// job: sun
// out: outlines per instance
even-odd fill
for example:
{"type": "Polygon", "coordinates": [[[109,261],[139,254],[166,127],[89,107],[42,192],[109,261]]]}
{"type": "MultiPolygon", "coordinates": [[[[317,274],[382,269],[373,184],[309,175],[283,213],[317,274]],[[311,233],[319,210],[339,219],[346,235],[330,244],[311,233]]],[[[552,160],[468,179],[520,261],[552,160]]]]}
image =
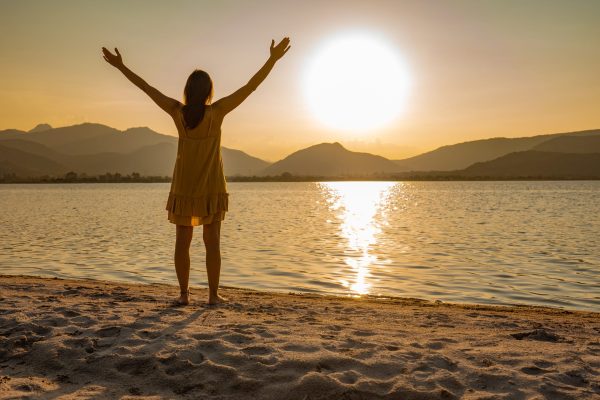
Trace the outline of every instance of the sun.
{"type": "Polygon", "coordinates": [[[370,33],[356,32],[337,35],[319,47],[307,65],[303,82],[304,93],[310,110],[317,119],[330,128],[343,131],[358,132],[372,131],[385,126],[396,119],[403,107],[409,86],[409,77],[403,62],[393,48],[385,39],[370,33]]]}

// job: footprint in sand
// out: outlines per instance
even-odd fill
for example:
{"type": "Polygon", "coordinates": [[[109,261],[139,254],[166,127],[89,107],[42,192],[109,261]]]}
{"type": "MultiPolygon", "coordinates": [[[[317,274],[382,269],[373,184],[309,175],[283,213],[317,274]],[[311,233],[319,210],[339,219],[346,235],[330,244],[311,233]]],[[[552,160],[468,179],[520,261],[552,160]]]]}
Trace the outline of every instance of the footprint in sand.
{"type": "Polygon", "coordinates": [[[320,350],[320,348],[316,346],[293,343],[292,343],[284,345],[280,348],[285,351],[294,352],[311,353],[316,352],[320,350]]]}
{"type": "MultiPolygon", "coordinates": [[[[489,367],[495,364],[494,362],[487,358],[482,358],[484,359],[476,360],[477,365],[485,367],[489,367]]],[[[474,356],[473,358],[475,358],[474,356]]]]}
{"type": "Polygon", "coordinates": [[[325,362],[319,361],[315,367],[315,371],[319,372],[326,371],[332,371],[333,369],[330,365],[325,362]]]}
{"type": "Polygon", "coordinates": [[[71,318],[76,317],[81,315],[79,312],[69,309],[65,307],[57,307],[53,309],[54,312],[59,313],[63,316],[67,318],[71,318]]]}
{"type": "Polygon", "coordinates": [[[63,343],[68,346],[76,348],[88,347],[93,345],[93,342],[91,338],[87,337],[82,337],[84,338],[70,339],[65,339],[63,343]]]}
{"type": "MultiPolygon", "coordinates": [[[[191,361],[187,359],[170,358],[164,363],[167,367],[164,372],[168,375],[173,375],[185,372],[193,371],[194,369],[201,368],[199,364],[192,363],[191,361]]],[[[202,356],[202,360],[201,363],[204,359],[202,356]]]]}
{"type": "Polygon", "coordinates": [[[196,333],[198,334],[192,334],[191,337],[197,340],[209,340],[214,338],[214,333],[196,333]]]}
{"type": "Polygon", "coordinates": [[[353,371],[345,371],[338,373],[330,374],[329,377],[336,379],[343,384],[352,385],[357,382],[360,377],[360,376],[357,372],[353,371]]]}
{"type": "Polygon", "coordinates": [[[144,321],[146,320],[142,319],[135,320],[137,321],[131,323],[128,327],[133,330],[141,330],[152,326],[154,324],[150,323],[144,321]]]}
{"type": "Polygon", "coordinates": [[[315,322],[316,320],[317,319],[311,316],[306,315],[298,319],[299,322],[303,322],[308,323],[315,322]]]}
{"type": "Polygon", "coordinates": [[[112,326],[110,327],[106,327],[102,328],[97,331],[96,332],[97,335],[101,337],[110,337],[117,336],[121,333],[121,328],[117,326],[112,326]]]}
{"type": "Polygon", "coordinates": [[[256,333],[263,338],[272,338],[276,337],[276,335],[266,330],[263,330],[257,329],[256,333]]]}
{"type": "Polygon", "coordinates": [[[97,321],[89,317],[85,316],[81,315],[83,316],[78,316],[71,319],[72,323],[80,327],[88,328],[94,325],[96,325],[97,321]]]}
{"type": "Polygon", "coordinates": [[[69,287],[65,287],[66,290],[62,291],[57,293],[64,296],[67,295],[73,295],[80,294],[80,290],[69,287]]]}
{"type": "Polygon", "coordinates": [[[375,332],[368,330],[357,330],[352,333],[356,336],[362,337],[366,337],[375,335],[375,332]]]}
{"type": "Polygon", "coordinates": [[[322,339],[329,340],[335,339],[337,336],[334,335],[322,334],[320,336],[322,339]]]}
{"type": "Polygon", "coordinates": [[[444,369],[449,371],[453,371],[457,369],[457,363],[447,357],[440,355],[436,355],[428,357],[427,358],[427,363],[436,367],[440,369],[444,369]]]}
{"type": "Polygon", "coordinates": [[[542,360],[538,360],[540,361],[534,361],[533,363],[535,366],[540,368],[547,369],[555,366],[555,363],[548,361],[542,360]]]}
{"type": "Polygon", "coordinates": [[[400,354],[410,360],[418,360],[422,358],[423,356],[421,353],[410,351],[400,354]]]}
{"type": "Polygon", "coordinates": [[[548,382],[543,382],[539,387],[539,392],[544,395],[544,398],[547,399],[573,400],[579,398],[574,396],[570,393],[569,393],[573,388],[567,388],[563,385],[555,385],[548,382]]]}
{"type": "Polygon", "coordinates": [[[141,357],[122,357],[122,360],[117,362],[115,366],[118,371],[132,375],[142,375],[146,374],[153,369],[156,368],[156,363],[155,359],[151,356],[145,356],[141,357]]]}
{"type": "Polygon", "coordinates": [[[595,355],[600,355],[600,343],[598,342],[589,342],[587,346],[588,351],[592,354],[595,355]]]}
{"type": "Polygon", "coordinates": [[[2,332],[2,336],[8,336],[16,332],[22,332],[31,331],[39,335],[47,335],[53,331],[52,327],[45,326],[43,325],[39,325],[35,323],[24,323],[2,332]]]}
{"type": "Polygon", "coordinates": [[[272,353],[272,349],[268,347],[264,346],[249,346],[242,349],[240,350],[243,352],[249,355],[265,355],[270,354],[272,353]]]}
{"type": "Polygon", "coordinates": [[[587,378],[587,372],[582,369],[575,369],[561,373],[547,375],[548,379],[549,378],[565,385],[579,387],[583,387],[588,385],[589,381],[587,378]]]}
{"type": "Polygon", "coordinates": [[[112,294],[104,292],[96,292],[89,294],[89,297],[96,298],[105,298],[112,297],[112,294]]]}
{"type": "Polygon", "coordinates": [[[138,333],[137,332],[138,337],[146,339],[155,339],[161,336],[161,335],[160,331],[155,331],[143,330],[138,333]]]}
{"type": "Polygon", "coordinates": [[[550,372],[548,370],[540,368],[536,366],[532,366],[530,367],[524,367],[520,369],[522,372],[528,375],[539,375],[544,374],[550,372]]]}
{"type": "Polygon", "coordinates": [[[427,372],[439,369],[445,369],[443,370],[453,371],[457,369],[455,362],[444,356],[438,355],[434,355],[432,356],[428,356],[423,362],[419,362],[413,371],[423,371],[427,372]]]}
{"type": "Polygon", "coordinates": [[[521,340],[525,339],[541,341],[554,342],[558,342],[562,340],[561,337],[545,329],[536,329],[532,331],[520,332],[509,335],[517,340],[521,340]]]}
{"type": "Polygon", "coordinates": [[[47,326],[58,327],[64,327],[70,324],[70,322],[68,319],[56,316],[47,318],[41,320],[41,325],[47,326]]]}
{"type": "Polygon", "coordinates": [[[253,329],[254,329],[254,325],[246,324],[225,324],[220,326],[226,331],[233,331],[237,333],[244,334],[251,334],[253,329]]]}
{"type": "Polygon", "coordinates": [[[430,342],[426,344],[426,347],[433,350],[439,350],[443,348],[444,348],[445,344],[441,342],[437,341],[435,342],[430,342]]]}
{"type": "Polygon", "coordinates": [[[233,333],[226,335],[222,336],[222,339],[230,343],[235,344],[244,344],[253,341],[253,337],[249,335],[245,335],[237,333],[233,333]]]}

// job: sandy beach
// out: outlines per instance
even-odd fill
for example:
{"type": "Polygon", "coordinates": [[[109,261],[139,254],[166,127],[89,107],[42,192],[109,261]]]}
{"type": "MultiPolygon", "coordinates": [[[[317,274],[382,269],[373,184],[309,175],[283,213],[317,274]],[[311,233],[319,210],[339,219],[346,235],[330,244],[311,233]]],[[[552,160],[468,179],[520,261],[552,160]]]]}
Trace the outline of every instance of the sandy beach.
{"type": "Polygon", "coordinates": [[[193,288],[193,303],[186,308],[169,305],[178,292],[176,286],[131,284],[83,280],[52,279],[18,276],[0,276],[0,399],[119,399],[207,398],[216,399],[588,399],[600,398],[600,314],[533,307],[509,307],[447,304],[413,299],[367,298],[358,299],[299,294],[278,294],[226,288],[221,293],[231,301],[218,307],[205,306],[206,289],[193,288]]]}

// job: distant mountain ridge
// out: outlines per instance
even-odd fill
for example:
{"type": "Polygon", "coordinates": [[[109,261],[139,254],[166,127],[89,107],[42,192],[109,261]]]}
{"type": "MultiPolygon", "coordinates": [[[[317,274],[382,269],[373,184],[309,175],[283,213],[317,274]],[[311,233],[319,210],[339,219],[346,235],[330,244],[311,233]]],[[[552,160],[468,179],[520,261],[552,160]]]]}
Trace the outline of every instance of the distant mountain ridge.
{"type": "Polygon", "coordinates": [[[600,153],[565,153],[531,150],[522,152],[514,152],[491,161],[476,163],[461,171],[457,171],[461,176],[470,177],[480,177],[504,179],[513,178],[558,179],[600,179],[600,153]]]}
{"type": "MultiPolygon", "coordinates": [[[[373,154],[348,150],[340,143],[322,143],[299,150],[272,164],[238,150],[221,147],[226,176],[273,176],[352,177],[363,178],[387,176],[400,178],[411,176],[462,176],[466,177],[483,176],[504,178],[530,176],[566,178],[600,177],[600,171],[595,154],[600,154],[600,129],[517,138],[493,138],[449,145],[405,160],[392,160],[373,154]]],[[[61,176],[70,171],[80,174],[99,175],[110,173],[130,174],[136,172],[143,176],[170,176],[174,165],[178,138],[158,133],[146,127],[132,128],[122,131],[101,124],[86,123],[53,129],[49,124],[40,124],[28,132],[12,129],[0,131],[0,178],[8,173],[24,177],[61,176]]]]}
{"type": "Polygon", "coordinates": [[[591,136],[600,135],[600,129],[582,131],[540,135],[531,137],[511,138],[495,138],[478,140],[444,146],[432,151],[416,156],[401,160],[394,160],[404,171],[444,171],[461,170],[477,162],[489,161],[513,152],[517,152],[531,150],[547,141],[565,136],[569,137],[578,136],[591,136]]]}
{"type": "Polygon", "coordinates": [[[52,126],[48,124],[44,123],[40,123],[42,124],[39,124],[35,127],[27,132],[30,132],[28,133],[37,132],[45,131],[53,128],[52,127],[52,126]]]}
{"type": "MultiPolygon", "coordinates": [[[[31,177],[49,175],[59,175],[71,171],[93,175],[112,173],[130,174],[136,172],[142,175],[161,176],[172,176],[176,153],[178,138],[158,133],[146,127],[132,128],[122,131],[101,124],[85,123],[66,127],[54,128],[47,124],[41,124],[28,132],[11,129],[0,132],[0,175],[14,173],[19,176],[31,177]],[[18,158],[16,154],[36,156],[18,158]]],[[[264,169],[269,163],[238,150],[222,147],[222,153],[226,175],[253,175],[264,169]]]]}
{"type": "Polygon", "coordinates": [[[42,156],[24,151],[16,148],[5,146],[0,141],[0,175],[9,174],[14,174],[20,177],[40,176],[45,174],[50,175],[61,175],[65,173],[65,167],[61,164],[42,156]]]}
{"type": "Polygon", "coordinates": [[[265,169],[260,175],[279,175],[283,173],[288,173],[294,175],[325,176],[343,176],[352,175],[356,176],[399,172],[400,168],[393,162],[383,157],[367,153],[353,152],[346,149],[339,143],[324,143],[312,146],[295,152],[281,160],[276,162],[265,169]]]}
{"type": "Polygon", "coordinates": [[[582,136],[561,136],[553,138],[534,147],[530,150],[551,152],[574,153],[600,153],[600,134],[593,136],[586,135],[582,136]]]}

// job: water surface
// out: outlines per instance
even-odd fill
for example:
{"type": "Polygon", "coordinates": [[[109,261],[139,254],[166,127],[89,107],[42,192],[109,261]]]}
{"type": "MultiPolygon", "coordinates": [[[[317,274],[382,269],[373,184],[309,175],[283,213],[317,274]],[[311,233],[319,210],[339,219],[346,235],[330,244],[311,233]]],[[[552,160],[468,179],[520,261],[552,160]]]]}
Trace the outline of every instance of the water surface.
{"type": "MultiPolygon", "coordinates": [[[[230,209],[222,228],[222,284],[263,290],[312,292],[346,295],[383,295],[415,297],[455,302],[505,304],[533,304],[600,311],[600,182],[336,182],[314,183],[229,183],[230,209]]],[[[100,184],[0,185],[0,273],[150,282],[176,283],[172,261],[175,227],[166,221],[165,204],[170,184],[100,184]]],[[[196,228],[192,249],[192,284],[205,286],[204,251],[200,229],[196,228]]]]}

